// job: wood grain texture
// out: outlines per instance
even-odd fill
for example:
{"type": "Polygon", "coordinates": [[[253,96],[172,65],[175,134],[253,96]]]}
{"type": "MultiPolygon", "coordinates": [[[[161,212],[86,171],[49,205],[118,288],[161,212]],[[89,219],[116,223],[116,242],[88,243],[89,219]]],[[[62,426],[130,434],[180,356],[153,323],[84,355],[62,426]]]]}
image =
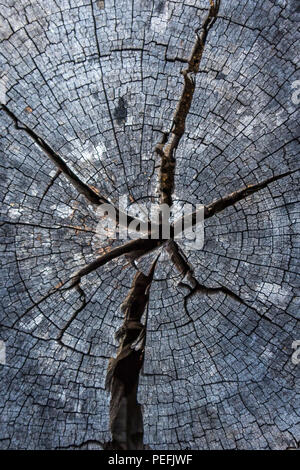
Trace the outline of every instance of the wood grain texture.
{"type": "MultiPolygon", "coordinates": [[[[147,274],[158,250],[132,262],[119,256],[82,276],[79,289],[52,289],[120,244],[110,240],[105,244],[97,236],[97,206],[85,197],[102,198],[116,204],[122,195],[147,206],[159,200],[161,156],[154,149],[171,130],[172,122],[184,85],[184,69],[210,4],[208,0],[165,1],[125,0],[100,2],[92,0],[54,1],[24,0],[1,7],[1,42],[0,101],[59,156],[78,178],[76,188],[27,133],[16,129],[10,115],[0,110],[1,132],[1,320],[0,338],[6,344],[6,365],[0,365],[0,449],[103,449],[111,439],[109,416],[110,396],[104,385],[109,358],[115,357],[118,345],[114,335],[124,321],[120,308],[138,268],[147,274]]],[[[186,202],[205,205],[211,212],[205,223],[205,242],[203,250],[188,252],[183,241],[168,251],[162,245],[150,291],[144,363],[139,379],[138,400],[143,409],[144,445],[153,449],[282,449],[299,447],[299,366],[291,361],[293,341],[300,339],[299,322],[299,168],[297,118],[299,106],[293,98],[295,80],[299,80],[296,20],[299,16],[297,1],[243,0],[238,2],[223,0],[206,42],[182,134],[176,148],[176,164],[173,170],[172,202],[176,211],[186,202]],[[233,203],[232,194],[256,184],[257,191],[245,190],[233,203]]]]}

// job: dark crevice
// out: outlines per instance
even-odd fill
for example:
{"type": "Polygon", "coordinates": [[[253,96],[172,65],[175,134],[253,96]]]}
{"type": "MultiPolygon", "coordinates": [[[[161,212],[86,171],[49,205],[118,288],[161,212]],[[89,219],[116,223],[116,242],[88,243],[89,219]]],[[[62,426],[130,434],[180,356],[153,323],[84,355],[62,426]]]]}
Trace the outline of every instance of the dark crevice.
{"type": "Polygon", "coordinates": [[[107,199],[99,195],[96,191],[91,188],[85,183],[73,172],[62,158],[46,143],[44,139],[37,135],[36,132],[31,129],[26,125],[21,122],[5,104],[0,104],[3,110],[13,121],[16,129],[24,131],[38,146],[50,159],[78,191],[82,194],[93,204],[99,205],[100,204],[106,203],[109,201],[107,199]]]}
{"type": "Polygon", "coordinates": [[[70,281],[72,281],[68,289],[78,286],[81,280],[81,278],[94,271],[108,262],[119,257],[123,255],[127,255],[127,259],[131,261],[140,257],[159,247],[163,242],[162,240],[141,239],[137,239],[112,249],[107,253],[99,257],[79,270],[78,272],[71,277],[70,281]]]}
{"type": "MultiPolygon", "coordinates": [[[[299,167],[298,169],[291,170],[282,174],[276,175],[263,181],[256,184],[250,185],[229,194],[209,204],[204,206],[204,219],[207,219],[223,211],[227,208],[234,205],[238,202],[244,199],[250,195],[255,193],[265,188],[270,184],[276,181],[293,174],[299,171],[299,167]]],[[[192,215],[192,224],[195,225],[198,220],[197,217],[198,212],[194,212],[192,215]]],[[[172,224],[171,229],[171,237],[174,232],[174,225],[182,223],[180,219],[178,219],[172,224]]]]}
{"type": "MultiPolygon", "coordinates": [[[[151,286],[158,256],[146,275],[135,266],[136,272],[129,292],[121,307],[124,318],[123,324],[115,336],[119,343],[115,358],[110,358],[106,378],[106,387],[111,393],[110,410],[110,427],[112,440],[108,443],[102,443],[97,440],[87,440],[78,444],[72,444],[58,449],[82,448],[89,445],[96,445],[106,449],[122,450],[145,449],[143,441],[143,417],[142,408],[138,401],[138,387],[144,361],[147,327],[147,311],[151,286]],[[144,315],[145,321],[141,322],[144,315]]],[[[262,315],[254,308],[246,303],[239,295],[224,286],[208,287],[198,282],[184,252],[172,238],[176,221],[172,226],[171,240],[137,239],[116,247],[87,264],[65,281],[61,282],[37,302],[29,296],[33,305],[18,319],[14,322],[12,327],[31,310],[59,290],[67,290],[75,287],[80,295],[81,305],[74,312],[59,333],[56,339],[60,345],[81,353],[81,360],[77,370],[76,381],[83,362],[84,354],[90,355],[91,344],[88,353],[83,353],[63,343],[64,334],[72,323],[87,305],[86,296],[80,285],[81,279],[109,262],[122,256],[130,263],[162,246],[166,248],[172,262],[181,275],[181,279],[178,285],[188,289],[188,294],[184,296],[184,308],[189,321],[196,330],[193,319],[188,310],[187,302],[195,293],[201,293],[206,295],[223,294],[255,311],[259,317],[279,326],[277,323],[262,315]]],[[[183,89],[174,114],[170,131],[163,134],[161,142],[155,146],[155,151],[161,158],[159,181],[160,203],[172,206],[177,148],[184,133],[195,89],[195,76],[200,72],[209,73],[209,71],[201,71],[199,67],[209,31],[216,20],[221,2],[210,0],[209,12],[202,25],[196,32],[197,38],[189,58],[185,59],[164,57],[166,61],[173,62],[177,61],[187,64],[187,68],[181,71],[183,78],[183,89]]],[[[59,175],[63,174],[80,193],[91,203],[97,205],[109,203],[108,199],[100,195],[96,189],[83,182],[69,167],[65,161],[39,136],[35,132],[22,122],[3,104],[2,109],[14,122],[16,129],[24,131],[50,159],[58,169],[41,198],[38,209],[47,193],[59,175]]],[[[274,176],[254,185],[250,185],[226,195],[204,207],[204,218],[208,219],[276,181],[295,173],[297,169],[274,176]]],[[[113,120],[113,115],[118,124],[123,124],[127,117],[127,104],[123,97],[119,98],[118,105],[114,113],[111,112],[103,78],[101,77],[105,98],[115,140],[126,175],[124,166],[113,120]]],[[[94,30],[98,55],[101,59],[93,1],[91,2],[94,30]]],[[[197,333],[198,340],[209,356],[209,350],[197,333]]],[[[121,212],[115,207],[117,222],[120,222],[121,212]]],[[[234,383],[239,381],[229,381],[224,379],[213,383],[234,383]]],[[[138,50],[144,53],[144,49],[124,48],[119,51],[138,50]]],[[[139,220],[126,214],[127,222],[139,220]]],[[[193,224],[197,223],[197,212],[193,216],[193,224]]],[[[222,79],[226,76],[220,72],[216,78],[222,79]]],[[[223,372],[214,364],[221,378],[223,372]]],[[[172,378],[166,374],[144,374],[147,375],[159,375],[172,378]]],[[[245,408],[249,410],[241,394],[241,399],[245,408]]],[[[19,270],[21,282],[26,287],[19,270]]],[[[80,231],[84,228],[69,227],[80,231]]],[[[148,220],[148,235],[151,227],[148,220]]],[[[211,382],[206,382],[203,386],[209,386],[211,382]]],[[[4,222],[17,225],[22,223],[4,222]]],[[[26,223],[24,225],[40,226],[26,223]]],[[[54,229],[64,227],[48,227],[54,229]]]]}
{"type": "MultiPolygon", "coordinates": [[[[132,262],[142,256],[149,253],[162,245],[166,240],[136,239],[115,248],[86,265],[69,278],[60,282],[52,288],[42,297],[38,301],[33,303],[20,317],[16,319],[12,326],[15,327],[18,322],[24,317],[34,308],[39,306],[44,301],[59,291],[64,291],[76,288],[81,296],[83,303],[81,307],[74,313],[75,317],[84,307],[85,299],[85,295],[80,286],[81,278],[93,272],[110,261],[124,255],[129,262],[132,262]]],[[[57,339],[61,342],[62,335],[57,339]]],[[[69,321],[64,330],[65,331],[69,325],[69,321]]],[[[71,320],[73,322],[73,315],[71,320]]]]}
{"type": "Polygon", "coordinates": [[[49,158],[53,162],[60,172],[64,175],[80,194],[84,195],[92,204],[96,205],[109,204],[114,208],[116,216],[116,222],[118,223],[126,219],[128,223],[138,220],[130,216],[129,214],[121,213],[118,208],[114,206],[108,199],[100,195],[97,189],[93,188],[82,181],[59,155],[47,144],[45,140],[36,134],[36,132],[31,129],[20,121],[12,111],[5,105],[1,104],[2,109],[13,121],[16,129],[24,131],[38,146],[49,158]]]}
{"type": "Polygon", "coordinates": [[[246,186],[245,188],[241,189],[223,197],[214,202],[210,203],[211,204],[205,206],[204,211],[204,217],[205,219],[209,218],[218,213],[244,199],[250,195],[267,187],[271,183],[281,179],[294,173],[300,170],[299,169],[295,169],[282,174],[276,175],[261,182],[256,184],[246,186]]]}
{"type": "Polygon", "coordinates": [[[166,250],[169,254],[171,261],[182,276],[182,278],[178,285],[181,287],[187,288],[189,292],[184,298],[185,311],[187,311],[187,302],[194,294],[201,293],[207,295],[212,295],[222,293],[248,308],[254,311],[259,318],[258,322],[251,332],[252,333],[256,330],[261,320],[265,320],[280,328],[282,326],[266,316],[261,314],[257,309],[248,303],[237,294],[225,286],[211,287],[206,286],[198,282],[194,275],[193,270],[186,258],[183,252],[175,241],[171,240],[166,245],[166,250]]]}
{"type": "Polygon", "coordinates": [[[178,102],[174,115],[170,131],[163,136],[163,139],[155,148],[156,153],[161,157],[161,161],[159,179],[159,186],[160,200],[161,204],[167,204],[170,208],[172,205],[172,196],[174,189],[174,180],[176,160],[175,153],[181,139],[185,131],[186,120],[191,106],[195,88],[195,76],[198,72],[208,33],[216,20],[219,9],[220,1],[210,1],[210,9],[201,27],[196,32],[197,37],[190,56],[187,61],[188,67],[180,72],[184,79],[184,84],[181,96],[178,102]]]}
{"type": "Polygon", "coordinates": [[[116,357],[110,359],[107,371],[106,384],[106,388],[110,390],[111,395],[110,408],[110,425],[112,440],[108,447],[117,450],[122,450],[143,449],[143,419],[141,406],[137,400],[138,385],[140,372],[143,365],[146,336],[146,325],[142,324],[141,320],[147,306],[149,298],[149,292],[157,260],[156,258],[152,265],[148,275],[138,271],[134,277],[130,291],[121,306],[121,309],[124,315],[124,321],[121,327],[116,333],[116,338],[119,342],[119,345],[116,357]]]}

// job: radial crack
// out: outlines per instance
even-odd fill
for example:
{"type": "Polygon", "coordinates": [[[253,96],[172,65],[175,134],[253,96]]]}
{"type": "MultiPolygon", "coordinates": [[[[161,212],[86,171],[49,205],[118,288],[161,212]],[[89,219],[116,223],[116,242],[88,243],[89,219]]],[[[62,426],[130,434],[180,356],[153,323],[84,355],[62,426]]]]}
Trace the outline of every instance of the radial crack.
{"type": "Polygon", "coordinates": [[[170,240],[166,245],[166,250],[169,254],[171,260],[176,268],[180,273],[183,277],[181,282],[178,284],[188,288],[190,292],[187,297],[192,295],[197,292],[201,292],[207,294],[212,294],[222,292],[234,299],[246,305],[244,301],[236,294],[232,291],[226,287],[222,286],[214,287],[208,287],[198,282],[194,275],[193,270],[182,251],[174,240],[170,240]]]}
{"type": "MultiPolygon", "coordinates": [[[[279,180],[296,172],[300,170],[298,168],[294,170],[291,170],[282,174],[274,176],[263,181],[253,185],[249,185],[241,189],[231,193],[209,204],[204,206],[204,219],[207,219],[224,210],[228,207],[232,206],[254,193],[263,189],[273,182],[279,180]]],[[[171,227],[171,234],[174,235],[174,227],[177,225],[181,227],[182,222],[183,218],[175,220],[171,227]]],[[[200,213],[196,211],[192,213],[192,225],[195,225],[197,222],[197,215],[200,213]]]]}
{"type": "Polygon", "coordinates": [[[130,291],[121,306],[121,309],[124,315],[124,321],[122,326],[116,333],[116,339],[120,341],[116,357],[110,359],[107,371],[106,384],[106,388],[110,390],[111,395],[110,410],[110,422],[112,441],[107,447],[116,450],[122,450],[143,449],[143,419],[141,406],[137,400],[138,385],[140,372],[143,365],[144,357],[146,334],[146,326],[140,322],[148,303],[150,287],[152,282],[156,264],[158,257],[152,265],[148,275],[138,271],[134,277],[130,291]]]}
{"type": "Polygon", "coordinates": [[[39,306],[42,302],[61,290],[69,290],[73,288],[76,288],[82,299],[82,306],[78,309],[67,323],[56,340],[60,341],[64,333],[70,324],[76,317],[79,312],[85,307],[85,294],[80,286],[81,278],[96,270],[110,261],[124,255],[131,261],[132,261],[146,254],[162,245],[165,240],[136,239],[115,248],[86,265],[66,280],[59,282],[56,286],[52,288],[39,300],[27,309],[20,317],[16,319],[12,326],[15,327],[15,325],[29,313],[32,309],[39,306]],[[70,286],[66,284],[71,283],[70,286]]]}
{"type": "Polygon", "coordinates": [[[292,170],[282,174],[276,175],[261,182],[256,184],[246,186],[245,188],[241,189],[223,197],[214,202],[210,203],[211,204],[205,206],[204,211],[204,219],[209,218],[217,213],[222,211],[228,207],[233,205],[249,196],[250,195],[266,187],[273,182],[283,178],[292,174],[299,171],[299,167],[298,169],[292,170]]]}
{"type": "MultiPolygon", "coordinates": [[[[198,282],[193,275],[193,271],[182,251],[174,240],[169,240],[166,244],[166,250],[168,253],[172,262],[176,268],[181,274],[183,279],[189,282],[186,286],[190,289],[194,289],[198,284],[198,282]]],[[[185,284],[184,280],[181,282],[185,284]]]]}
{"type": "MultiPolygon", "coordinates": [[[[67,164],[46,142],[46,141],[37,134],[25,124],[20,121],[17,117],[5,104],[1,104],[2,110],[12,119],[17,130],[23,130],[38,146],[49,158],[80,194],[84,195],[91,203],[96,205],[109,204],[114,209],[116,218],[116,223],[122,223],[123,220],[125,224],[133,222],[137,223],[141,221],[119,210],[119,208],[114,206],[108,199],[100,195],[97,189],[91,187],[82,181],[67,164]]],[[[109,212],[107,216],[110,216],[109,212]]]]}
{"type": "Polygon", "coordinates": [[[159,178],[159,182],[160,200],[161,204],[167,204],[170,208],[172,205],[172,196],[174,189],[174,180],[176,160],[175,153],[181,138],[184,134],[186,121],[192,101],[195,89],[195,79],[193,75],[199,73],[199,67],[204,49],[208,33],[215,21],[219,10],[220,1],[216,1],[210,0],[210,8],[208,14],[203,23],[201,29],[200,35],[198,29],[196,32],[196,40],[189,58],[186,62],[188,64],[187,68],[181,71],[184,79],[184,84],[181,96],[178,102],[173,118],[171,130],[163,135],[163,139],[155,148],[156,153],[161,156],[161,162],[159,178]]]}
{"type": "MultiPolygon", "coordinates": [[[[184,298],[184,303],[185,311],[187,311],[187,302],[190,297],[197,293],[201,293],[207,295],[222,293],[248,308],[254,311],[259,318],[259,322],[263,319],[279,327],[281,325],[268,317],[260,313],[256,308],[249,304],[237,294],[228,288],[224,286],[212,287],[208,287],[198,282],[194,275],[192,267],[189,264],[184,254],[178,245],[174,240],[170,240],[165,246],[171,260],[176,268],[182,276],[182,279],[178,285],[189,289],[189,293],[184,298]]],[[[254,332],[259,323],[258,323],[252,332],[254,332]]]]}
{"type": "Polygon", "coordinates": [[[72,282],[68,289],[78,286],[81,280],[81,278],[94,271],[108,262],[123,255],[126,255],[132,260],[144,255],[145,254],[158,247],[163,243],[163,240],[141,239],[136,239],[115,248],[101,256],[97,258],[93,261],[82,268],[75,274],[70,279],[72,282]]]}

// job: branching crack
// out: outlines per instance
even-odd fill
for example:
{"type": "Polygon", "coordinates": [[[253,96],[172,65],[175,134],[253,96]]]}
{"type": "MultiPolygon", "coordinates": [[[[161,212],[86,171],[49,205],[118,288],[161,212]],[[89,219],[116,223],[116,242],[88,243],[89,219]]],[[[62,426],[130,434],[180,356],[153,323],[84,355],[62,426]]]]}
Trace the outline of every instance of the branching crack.
{"type": "Polygon", "coordinates": [[[198,282],[194,275],[193,270],[186,258],[183,252],[174,240],[170,240],[165,246],[172,262],[181,275],[182,278],[178,285],[181,287],[187,288],[189,292],[184,298],[185,311],[187,311],[187,302],[191,297],[197,293],[201,293],[205,295],[210,295],[222,293],[248,308],[254,311],[259,318],[259,321],[252,331],[253,333],[262,319],[280,327],[280,325],[266,316],[261,314],[256,308],[245,301],[242,297],[225,286],[209,287],[198,282]]]}

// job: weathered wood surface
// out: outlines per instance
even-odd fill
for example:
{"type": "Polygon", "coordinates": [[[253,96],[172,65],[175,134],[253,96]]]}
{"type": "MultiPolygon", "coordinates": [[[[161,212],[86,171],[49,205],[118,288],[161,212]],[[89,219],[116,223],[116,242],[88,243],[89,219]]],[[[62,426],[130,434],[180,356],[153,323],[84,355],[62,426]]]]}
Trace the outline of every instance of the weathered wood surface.
{"type": "MultiPolygon", "coordinates": [[[[187,252],[181,243],[185,257],[172,250],[162,250],[150,290],[145,359],[139,382],[138,399],[143,408],[144,444],[154,449],[282,449],[299,446],[299,366],[291,361],[293,341],[299,339],[299,280],[297,273],[299,218],[298,198],[297,123],[298,103],[295,86],[298,55],[296,26],[298,5],[296,1],[222,0],[217,19],[207,38],[185,126],[176,151],[173,203],[203,203],[216,212],[206,220],[204,250],[187,252]],[[211,206],[212,202],[246,187],[275,179],[231,204],[211,206]]],[[[26,132],[17,129],[6,111],[0,111],[2,129],[1,186],[2,208],[1,237],[2,248],[0,340],[6,343],[6,365],[0,365],[0,447],[15,449],[103,448],[111,439],[109,427],[109,395],[104,386],[109,357],[115,357],[117,345],[114,335],[124,320],[120,307],[129,290],[137,269],[122,256],[81,278],[80,288],[64,290],[56,287],[104,253],[105,244],[96,238],[97,214],[95,205],[77,190],[26,132]]],[[[122,194],[142,202],[160,201],[158,192],[161,158],[154,148],[169,131],[185,80],[180,71],[186,68],[198,29],[209,8],[209,0],[161,1],[95,1],[49,2],[21,0],[1,7],[1,101],[13,114],[56,152],[77,176],[92,199],[102,197],[116,203],[122,194]]],[[[146,274],[156,253],[136,261],[146,274]]]]}

